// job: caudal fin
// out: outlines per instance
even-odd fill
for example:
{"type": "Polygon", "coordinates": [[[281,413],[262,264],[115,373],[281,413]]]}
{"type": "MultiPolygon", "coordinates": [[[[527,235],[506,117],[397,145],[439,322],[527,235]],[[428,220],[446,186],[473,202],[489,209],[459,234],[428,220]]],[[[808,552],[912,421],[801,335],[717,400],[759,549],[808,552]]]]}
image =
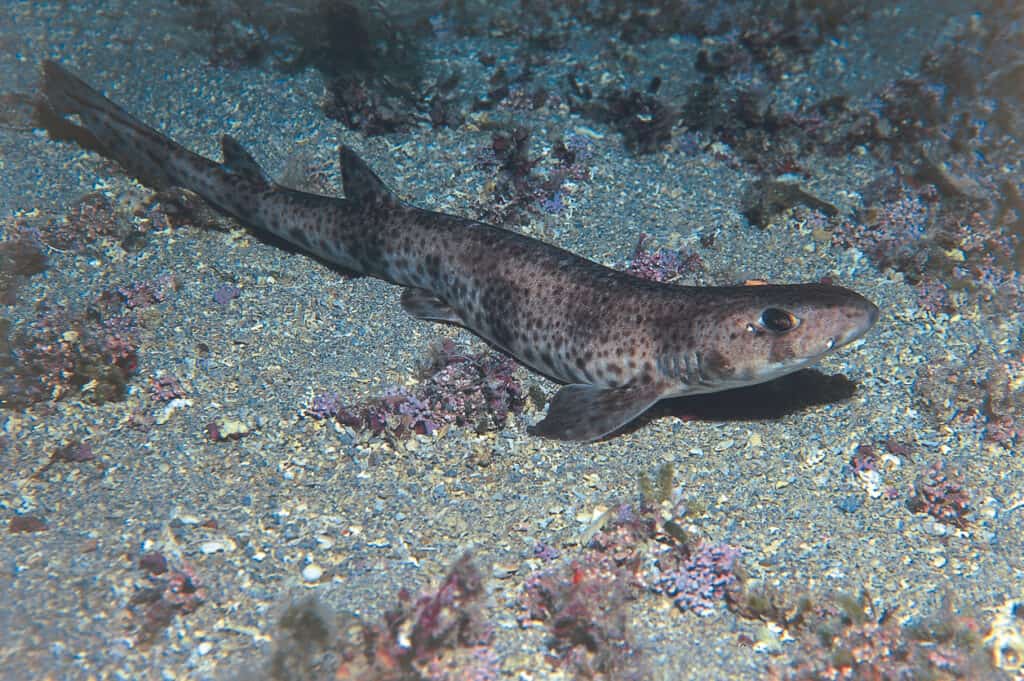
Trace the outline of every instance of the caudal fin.
{"type": "Polygon", "coordinates": [[[154,188],[163,189],[173,186],[183,186],[192,190],[181,170],[185,164],[215,165],[212,161],[193,154],[125,111],[62,66],[52,61],[44,61],[42,90],[46,105],[64,125],[88,133],[86,140],[93,143],[101,153],[117,162],[128,172],[154,188]],[[78,115],[81,125],[76,127],[64,118],[70,115],[78,115]]]}
{"type": "Polygon", "coordinates": [[[43,64],[43,122],[55,137],[69,137],[117,162],[128,172],[149,186],[159,189],[179,187],[196,192],[217,209],[256,227],[267,227],[255,207],[253,195],[270,187],[272,183],[255,161],[236,140],[226,135],[222,137],[223,164],[193,153],[130,114],[63,67],[50,60],[43,64]],[[77,116],[81,125],[74,125],[66,116],[77,116]]]}

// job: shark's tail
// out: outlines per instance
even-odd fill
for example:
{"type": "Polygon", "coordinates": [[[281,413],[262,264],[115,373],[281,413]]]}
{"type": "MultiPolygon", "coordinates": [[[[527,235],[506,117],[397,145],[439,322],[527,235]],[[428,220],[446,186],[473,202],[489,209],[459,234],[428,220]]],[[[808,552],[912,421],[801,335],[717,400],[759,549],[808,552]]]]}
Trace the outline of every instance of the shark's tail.
{"type": "Polygon", "coordinates": [[[176,186],[194,191],[216,207],[243,220],[250,217],[234,198],[237,182],[242,181],[259,186],[268,186],[272,184],[254,160],[237,141],[226,135],[222,137],[223,164],[195,154],[139,120],[111,101],[62,66],[46,60],[43,64],[43,92],[45,105],[63,126],[74,130],[77,139],[119,163],[123,168],[149,186],[160,189],[176,186]],[[82,124],[76,127],[64,118],[76,114],[82,124]]]}

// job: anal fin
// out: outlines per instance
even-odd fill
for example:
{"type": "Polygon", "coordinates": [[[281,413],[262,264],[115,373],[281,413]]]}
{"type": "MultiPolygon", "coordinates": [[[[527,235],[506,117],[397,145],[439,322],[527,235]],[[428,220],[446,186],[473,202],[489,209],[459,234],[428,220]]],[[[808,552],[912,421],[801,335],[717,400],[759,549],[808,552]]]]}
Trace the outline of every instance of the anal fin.
{"type": "Polygon", "coordinates": [[[608,388],[580,384],[566,385],[558,391],[551,401],[547,415],[543,420],[528,429],[531,434],[554,439],[578,441],[594,441],[617,430],[644,412],[660,399],[663,391],[659,385],[653,384],[608,388]]]}
{"type": "Polygon", "coordinates": [[[408,287],[403,290],[401,297],[401,304],[406,313],[418,319],[429,321],[438,321],[459,324],[463,322],[454,309],[438,297],[428,291],[418,288],[408,287]]]}

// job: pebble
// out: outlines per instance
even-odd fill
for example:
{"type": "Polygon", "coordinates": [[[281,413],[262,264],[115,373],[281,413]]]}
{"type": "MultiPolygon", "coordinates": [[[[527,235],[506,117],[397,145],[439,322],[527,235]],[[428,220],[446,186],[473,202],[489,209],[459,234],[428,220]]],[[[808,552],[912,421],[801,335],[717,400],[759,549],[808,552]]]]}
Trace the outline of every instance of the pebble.
{"type": "Polygon", "coordinates": [[[984,501],[979,511],[979,515],[983,518],[990,520],[994,520],[998,518],[1000,509],[999,510],[1000,505],[999,501],[991,497],[987,497],[984,501]]]}
{"type": "Polygon", "coordinates": [[[517,571],[519,566],[515,564],[509,563],[510,564],[495,563],[492,568],[492,577],[496,579],[506,579],[514,575],[517,571]]]}
{"type": "Polygon", "coordinates": [[[859,495],[848,495],[838,500],[836,503],[838,509],[846,513],[854,513],[863,505],[863,497],[859,495]]]}
{"type": "Polygon", "coordinates": [[[205,555],[209,555],[215,553],[226,550],[226,546],[223,542],[216,540],[202,542],[199,547],[200,552],[205,555]]]}
{"type": "Polygon", "coordinates": [[[168,422],[177,410],[189,407],[193,405],[193,401],[189,399],[177,398],[167,403],[162,410],[157,413],[155,417],[155,424],[162,425],[168,422]]]}
{"type": "Polygon", "coordinates": [[[245,423],[238,419],[227,417],[221,417],[215,420],[216,431],[211,433],[211,439],[218,441],[223,441],[241,438],[251,432],[251,428],[245,423]]]}
{"type": "Polygon", "coordinates": [[[314,563],[310,563],[303,568],[302,573],[302,577],[306,582],[315,583],[319,581],[322,577],[324,572],[321,567],[314,563]]]}

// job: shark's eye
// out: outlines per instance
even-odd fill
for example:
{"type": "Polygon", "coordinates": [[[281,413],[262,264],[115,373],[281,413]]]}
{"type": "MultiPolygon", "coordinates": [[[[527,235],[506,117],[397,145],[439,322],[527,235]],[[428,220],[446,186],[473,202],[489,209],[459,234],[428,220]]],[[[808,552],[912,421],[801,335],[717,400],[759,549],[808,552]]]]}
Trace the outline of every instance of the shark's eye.
{"type": "Polygon", "coordinates": [[[781,308],[767,308],[762,312],[761,319],[761,325],[765,328],[776,333],[784,333],[793,329],[799,324],[799,319],[791,313],[781,308]]]}

